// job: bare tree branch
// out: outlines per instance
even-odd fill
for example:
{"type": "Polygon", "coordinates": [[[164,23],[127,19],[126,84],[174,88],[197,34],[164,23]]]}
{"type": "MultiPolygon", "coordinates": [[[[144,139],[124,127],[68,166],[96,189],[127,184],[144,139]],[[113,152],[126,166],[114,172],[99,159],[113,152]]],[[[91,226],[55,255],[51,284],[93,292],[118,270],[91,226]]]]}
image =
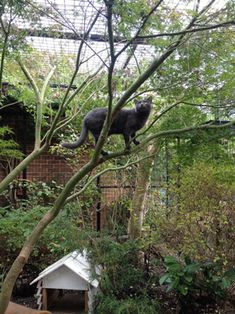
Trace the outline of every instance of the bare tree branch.
{"type": "MultiPolygon", "coordinates": [[[[175,43],[172,43],[164,53],[160,57],[153,60],[153,61],[143,74],[141,74],[138,78],[126,91],[117,102],[114,108],[112,113],[112,117],[115,117],[116,113],[123,107],[131,96],[156,70],[177,48],[183,42],[185,34],[181,34],[175,43]]],[[[93,155],[92,160],[95,164],[99,160],[104,160],[104,157],[98,158],[108,134],[109,126],[106,118],[106,122],[105,122],[97,143],[95,151],[93,155]]],[[[203,15],[210,7],[215,0],[211,0],[196,16],[194,16],[188,25],[185,29],[186,30],[190,29],[201,15],[203,15]]],[[[125,151],[125,152],[118,153],[118,156],[126,155],[129,153],[125,151]]]]}
{"type": "Polygon", "coordinates": [[[214,129],[214,130],[221,129],[225,129],[231,127],[235,124],[235,120],[230,121],[230,122],[223,124],[220,125],[206,124],[195,126],[180,129],[176,129],[163,131],[158,132],[149,136],[144,139],[144,142],[142,142],[137,146],[130,150],[125,150],[112,153],[109,154],[105,156],[100,157],[99,162],[100,163],[98,164],[103,163],[107,160],[118,158],[122,156],[128,156],[128,155],[137,153],[138,154],[141,149],[145,149],[146,146],[151,142],[160,138],[171,137],[175,137],[180,135],[181,134],[190,133],[188,132],[196,131],[214,129]]]}
{"type": "Polygon", "coordinates": [[[139,39],[148,39],[161,37],[170,36],[175,36],[182,35],[190,33],[200,32],[202,31],[215,29],[223,27],[229,27],[235,25],[235,21],[232,20],[232,21],[225,22],[213,25],[210,25],[187,30],[176,32],[170,33],[172,32],[166,33],[154,34],[150,35],[140,36],[136,37],[139,39]]]}
{"type": "Polygon", "coordinates": [[[122,54],[131,44],[135,42],[135,39],[137,39],[139,35],[144,28],[147,22],[150,17],[158,8],[164,0],[159,0],[159,1],[150,11],[145,17],[143,20],[141,25],[137,31],[135,35],[132,39],[128,41],[126,45],[116,54],[116,58],[122,54]]]}
{"type": "Polygon", "coordinates": [[[2,49],[0,64],[0,98],[2,94],[2,84],[3,76],[4,64],[5,58],[7,51],[7,47],[10,34],[11,28],[11,24],[13,20],[10,20],[8,24],[7,29],[5,26],[2,19],[2,15],[0,18],[0,23],[3,31],[4,39],[2,49]]]}
{"type": "Polygon", "coordinates": [[[130,162],[128,161],[125,165],[117,167],[110,167],[103,170],[98,173],[88,180],[86,184],[83,186],[81,190],[75,193],[67,198],[66,203],[67,203],[73,200],[83,193],[87,188],[87,187],[91,185],[92,182],[100,176],[110,171],[116,171],[125,169],[130,166],[136,164],[137,164],[142,161],[152,157],[156,155],[155,154],[151,154],[146,156],[145,156],[134,161],[130,162]]]}

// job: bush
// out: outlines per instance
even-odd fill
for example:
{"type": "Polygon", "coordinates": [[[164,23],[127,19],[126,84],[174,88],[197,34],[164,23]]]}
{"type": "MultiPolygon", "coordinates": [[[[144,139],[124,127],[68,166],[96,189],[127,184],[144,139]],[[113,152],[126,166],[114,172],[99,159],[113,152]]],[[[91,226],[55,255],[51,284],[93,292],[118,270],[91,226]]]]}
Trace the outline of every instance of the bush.
{"type": "Polygon", "coordinates": [[[119,299],[119,300],[113,296],[108,296],[103,296],[102,300],[99,304],[96,309],[96,313],[99,314],[105,314],[109,313],[116,314],[157,314],[159,311],[159,307],[156,301],[150,299],[146,297],[134,298],[128,297],[125,299],[119,299]]]}
{"type": "Polygon", "coordinates": [[[202,262],[200,263],[192,261],[188,258],[185,258],[184,262],[180,262],[174,256],[165,257],[164,262],[167,272],[160,278],[159,283],[168,285],[168,291],[175,290],[179,296],[183,297],[190,296],[191,299],[193,295],[207,295],[224,298],[226,294],[227,289],[235,279],[235,269],[224,272],[221,264],[217,262],[218,263],[208,262],[202,262]]]}
{"type": "Polygon", "coordinates": [[[158,313],[159,305],[156,299],[152,298],[150,291],[153,283],[158,281],[155,279],[156,274],[149,275],[143,258],[142,258],[144,246],[140,241],[129,240],[125,242],[118,242],[108,235],[103,235],[98,238],[96,238],[92,244],[89,255],[93,264],[101,265],[103,269],[100,280],[100,291],[96,298],[98,303],[96,313],[102,314],[110,313],[115,314],[140,313],[138,314],[153,313],[158,313]]]}
{"type": "Polygon", "coordinates": [[[216,262],[195,262],[186,257],[183,262],[172,256],[169,256],[164,258],[164,262],[166,269],[166,273],[160,278],[159,283],[167,285],[167,291],[174,290],[178,295],[182,308],[186,309],[189,305],[190,310],[193,304],[201,304],[210,303],[214,304],[219,300],[226,298],[227,291],[230,286],[235,280],[235,268],[227,271],[223,271],[223,264],[216,262]]]}
{"type": "Polygon", "coordinates": [[[189,256],[198,261],[207,259],[213,261],[222,261],[223,265],[234,264],[235,256],[234,246],[235,232],[234,226],[235,218],[235,205],[234,201],[235,191],[235,181],[234,172],[230,166],[222,165],[219,167],[202,163],[198,163],[184,170],[181,175],[180,186],[176,187],[173,182],[171,185],[171,201],[167,209],[155,212],[151,217],[151,222],[157,226],[155,234],[155,241],[160,242],[167,248],[168,252],[189,256]]]}
{"type": "MultiPolygon", "coordinates": [[[[52,260],[53,262],[56,258],[61,257],[77,247],[78,231],[76,224],[77,215],[76,214],[76,208],[69,207],[70,212],[64,211],[49,225],[35,246],[32,253],[32,258],[37,266],[41,269],[52,260]]],[[[2,254],[1,265],[3,268],[7,268],[21,248],[26,238],[29,236],[35,225],[50,208],[51,207],[43,207],[38,205],[29,210],[22,208],[7,210],[0,208],[0,233],[1,243],[0,245],[2,254]]]]}

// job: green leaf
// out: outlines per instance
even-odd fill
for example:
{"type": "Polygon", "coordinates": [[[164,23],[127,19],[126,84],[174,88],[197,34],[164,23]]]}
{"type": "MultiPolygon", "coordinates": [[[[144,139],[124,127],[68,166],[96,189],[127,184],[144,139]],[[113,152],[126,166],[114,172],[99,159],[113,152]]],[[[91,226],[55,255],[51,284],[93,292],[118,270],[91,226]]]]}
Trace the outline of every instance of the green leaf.
{"type": "Polygon", "coordinates": [[[161,285],[163,285],[165,283],[169,283],[169,279],[171,282],[169,275],[170,274],[167,274],[163,275],[161,278],[160,276],[159,283],[161,285]]]}
{"type": "Polygon", "coordinates": [[[188,281],[186,282],[191,283],[193,281],[193,277],[191,276],[186,276],[184,277],[185,281],[188,281]]]}
{"type": "Polygon", "coordinates": [[[223,289],[227,289],[230,285],[230,281],[225,279],[226,278],[222,278],[221,283],[221,288],[223,289]]]}
{"type": "Polygon", "coordinates": [[[185,267],[184,270],[186,272],[190,273],[194,273],[200,270],[201,266],[199,263],[193,263],[195,264],[190,264],[185,267]]]}
{"type": "Polygon", "coordinates": [[[164,258],[164,262],[168,265],[169,264],[178,264],[179,263],[175,257],[173,256],[167,256],[164,258]]]}
{"type": "Polygon", "coordinates": [[[176,277],[172,282],[172,288],[174,289],[178,289],[179,283],[180,285],[180,281],[179,277],[176,277]]]}
{"type": "Polygon", "coordinates": [[[182,295],[186,296],[188,293],[188,287],[186,286],[181,286],[179,287],[179,291],[182,295]]]}
{"type": "Polygon", "coordinates": [[[230,282],[235,281],[235,269],[231,269],[225,272],[223,277],[229,280],[230,282]]]}

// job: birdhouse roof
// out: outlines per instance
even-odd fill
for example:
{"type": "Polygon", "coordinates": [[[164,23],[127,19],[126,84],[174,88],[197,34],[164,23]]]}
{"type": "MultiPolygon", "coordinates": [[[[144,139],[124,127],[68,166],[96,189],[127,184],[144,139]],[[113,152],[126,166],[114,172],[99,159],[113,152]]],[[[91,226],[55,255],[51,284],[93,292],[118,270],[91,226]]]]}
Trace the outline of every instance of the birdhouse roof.
{"type": "MultiPolygon", "coordinates": [[[[58,271],[61,266],[65,266],[77,275],[86,281],[94,287],[97,288],[99,284],[98,280],[94,279],[91,278],[91,266],[89,261],[88,261],[86,252],[84,251],[81,253],[77,251],[75,251],[70,253],[48,267],[40,273],[38,277],[34,279],[31,283],[32,284],[36,282],[49,275],[50,273],[58,271]]],[[[95,267],[97,268],[95,270],[98,275],[100,272],[99,267],[95,267]]]]}

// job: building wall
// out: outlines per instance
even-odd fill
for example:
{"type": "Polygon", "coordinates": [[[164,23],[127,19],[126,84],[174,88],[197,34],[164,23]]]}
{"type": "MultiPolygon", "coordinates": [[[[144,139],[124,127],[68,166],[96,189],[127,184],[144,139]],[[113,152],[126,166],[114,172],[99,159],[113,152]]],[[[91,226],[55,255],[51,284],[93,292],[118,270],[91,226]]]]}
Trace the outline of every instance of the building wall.
{"type": "MultiPolygon", "coordinates": [[[[44,154],[40,156],[29,165],[26,170],[24,176],[22,172],[18,179],[26,179],[30,181],[39,182],[44,182],[48,183],[53,180],[60,184],[64,183],[70,178],[73,173],[73,171],[63,157],[48,153],[44,153],[44,154]]],[[[6,172],[4,171],[3,167],[0,167],[0,181],[6,176],[6,172]]]]}
{"type": "Polygon", "coordinates": [[[73,172],[71,168],[69,166],[66,161],[63,157],[48,153],[44,153],[44,154],[40,156],[29,165],[27,169],[27,179],[31,181],[41,182],[45,182],[47,183],[52,181],[52,180],[60,184],[62,184],[66,182],[71,176],[73,172]]]}

